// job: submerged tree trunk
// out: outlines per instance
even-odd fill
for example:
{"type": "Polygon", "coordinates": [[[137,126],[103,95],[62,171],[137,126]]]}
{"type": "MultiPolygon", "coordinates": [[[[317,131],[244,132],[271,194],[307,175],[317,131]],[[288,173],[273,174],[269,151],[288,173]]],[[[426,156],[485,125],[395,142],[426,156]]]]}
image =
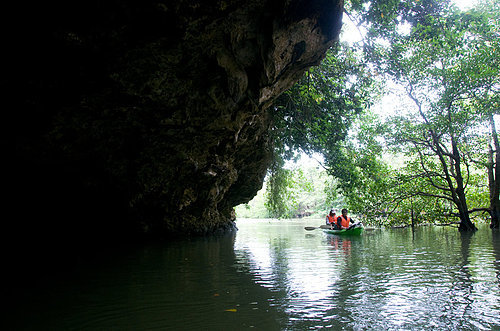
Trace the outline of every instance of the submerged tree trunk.
{"type": "Polygon", "coordinates": [[[461,159],[458,147],[456,141],[452,137],[452,169],[456,182],[456,187],[454,196],[456,200],[456,206],[459,212],[460,221],[459,230],[462,231],[473,231],[477,230],[477,229],[470,219],[466,198],[465,190],[464,181],[461,168],[461,159]]]}
{"type": "Polygon", "coordinates": [[[500,177],[500,167],[498,166],[500,163],[500,146],[493,116],[490,114],[490,121],[492,137],[492,140],[495,148],[494,149],[490,146],[489,158],[488,163],[488,177],[489,181],[490,203],[489,211],[491,218],[490,228],[495,229],[500,228],[500,181],[498,180],[500,177]]]}
{"type": "Polygon", "coordinates": [[[415,214],[414,210],[413,203],[412,199],[410,199],[411,213],[411,225],[412,229],[414,229],[416,221],[415,218],[415,214]]]}
{"type": "Polygon", "coordinates": [[[470,219],[466,198],[464,182],[461,166],[461,162],[462,162],[456,140],[451,136],[451,145],[452,149],[451,152],[447,152],[442,146],[435,132],[431,130],[431,134],[433,137],[434,144],[436,147],[435,151],[441,162],[452,201],[457,209],[460,220],[459,231],[476,231],[477,229],[470,219]],[[450,161],[449,168],[449,172],[445,156],[449,157],[450,161]]]}
{"type": "MultiPolygon", "coordinates": [[[[457,142],[450,129],[448,133],[451,139],[451,152],[442,141],[441,136],[432,127],[423,110],[422,105],[413,94],[413,86],[410,85],[410,89],[408,92],[409,97],[414,101],[418,108],[422,118],[429,127],[428,138],[427,145],[434,154],[439,160],[443,173],[439,177],[444,180],[445,185],[437,185],[432,178],[433,174],[428,173],[426,174],[430,184],[445,193],[446,199],[453,202],[458,211],[458,215],[460,219],[459,231],[476,231],[477,229],[470,219],[469,213],[466,200],[465,187],[461,166],[462,159],[460,155],[460,151],[458,147],[457,142]]],[[[448,116],[449,124],[453,122],[448,112],[448,116]]]]}
{"type": "Polygon", "coordinates": [[[500,227],[500,201],[496,200],[490,207],[490,211],[491,219],[490,228],[493,229],[499,229],[500,227]]]}

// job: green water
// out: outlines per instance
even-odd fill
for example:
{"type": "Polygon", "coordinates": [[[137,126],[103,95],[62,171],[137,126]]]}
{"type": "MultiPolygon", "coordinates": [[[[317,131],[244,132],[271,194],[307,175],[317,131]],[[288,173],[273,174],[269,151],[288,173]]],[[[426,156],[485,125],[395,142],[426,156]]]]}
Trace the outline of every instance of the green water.
{"type": "Polygon", "coordinates": [[[324,234],[320,230],[306,231],[303,226],[319,226],[323,221],[265,221],[237,220],[238,232],[216,238],[182,240],[132,248],[122,251],[104,252],[90,261],[85,259],[71,271],[47,280],[28,291],[20,291],[3,321],[12,330],[233,330],[256,328],[264,330],[303,330],[321,328],[356,330],[421,330],[425,329],[466,330],[500,330],[500,234],[482,226],[474,235],[462,235],[455,229],[444,227],[423,227],[416,230],[402,229],[365,231],[360,237],[343,237],[324,234]]]}

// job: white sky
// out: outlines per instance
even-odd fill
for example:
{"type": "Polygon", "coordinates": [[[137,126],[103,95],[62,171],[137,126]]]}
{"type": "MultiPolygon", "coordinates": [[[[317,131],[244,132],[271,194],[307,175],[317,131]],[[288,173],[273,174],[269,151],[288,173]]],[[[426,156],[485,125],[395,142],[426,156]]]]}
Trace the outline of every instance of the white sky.
{"type": "Polygon", "coordinates": [[[455,0],[453,1],[461,10],[465,10],[469,9],[477,4],[478,0],[455,0]]]}
{"type": "MultiPolygon", "coordinates": [[[[355,42],[360,41],[361,38],[360,33],[346,15],[344,15],[343,24],[343,31],[341,37],[341,41],[355,42]]],[[[479,0],[452,0],[458,8],[462,10],[467,10],[471,8],[476,5],[479,0]]]]}

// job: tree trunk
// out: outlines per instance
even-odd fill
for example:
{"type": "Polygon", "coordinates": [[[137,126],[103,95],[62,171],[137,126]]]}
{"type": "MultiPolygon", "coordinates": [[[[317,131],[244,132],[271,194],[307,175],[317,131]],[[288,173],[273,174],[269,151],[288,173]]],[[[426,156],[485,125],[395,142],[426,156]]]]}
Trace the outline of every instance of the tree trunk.
{"type": "Polygon", "coordinates": [[[412,200],[410,200],[411,208],[411,227],[414,228],[415,224],[414,214],[414,210],[412,200]]]}
{"type": "Polygon", "coordinates": [[[492,115],[490,115],[490,120],[492,139],[495,149],[490,146],[489,160],[488,169],[489,189],[490,193],[490,213],[491,219],[490,228],[495,229],[500,228],[500,180],[498,180],[500,176],[500,152],[500,145],[495,125],[494,119],[492,115]]]}
{"type": "Polygon", "coordinates": [[[457,208],[459,211],[460,222],[459,229],[461,231],[476,231],[477,229],[470,219],[465,193],[463,176],[462,175],[460,163],[461,161],[459,151],[455,139],[452,138],[452,148],[454,173],[456,182],[456,190],[455,188],[457,202],[456,203],[457,208]]]}
{"type": "Polygon", "coordinates": [[[490,208],[491,221],[490,226],[491,229],[500,229],[500,201],[497,200],[490,208]]]}

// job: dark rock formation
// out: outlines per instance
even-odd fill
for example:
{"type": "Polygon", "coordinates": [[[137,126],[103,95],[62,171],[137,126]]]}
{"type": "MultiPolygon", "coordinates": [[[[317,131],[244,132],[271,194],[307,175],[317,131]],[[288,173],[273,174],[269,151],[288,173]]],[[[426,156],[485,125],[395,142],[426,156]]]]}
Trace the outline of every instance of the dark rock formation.
{"type": "Polygon", "coordinates": [[[343,5],[341,0],[251,0],[107,1],[72,1],[29,4],[20,1],[20,8],[10,7],[4,12],[11,18],[2,29],[7,68],[1,79],[3,98],[2,145],[8,170],[3,172],[8,209],[13,215],[4,221],[4,226],[9,225],[7,233],[56,233],[64,237],[115,233],[124,229],[149,233],[208,232],[232,225],[233,206],[249,201],[260,188],[269,162],[271,146],[267,133],[270,127],[269,112],[274,98],[292,85],[309,66],[318,64],[339,33],[343,5]]]}

